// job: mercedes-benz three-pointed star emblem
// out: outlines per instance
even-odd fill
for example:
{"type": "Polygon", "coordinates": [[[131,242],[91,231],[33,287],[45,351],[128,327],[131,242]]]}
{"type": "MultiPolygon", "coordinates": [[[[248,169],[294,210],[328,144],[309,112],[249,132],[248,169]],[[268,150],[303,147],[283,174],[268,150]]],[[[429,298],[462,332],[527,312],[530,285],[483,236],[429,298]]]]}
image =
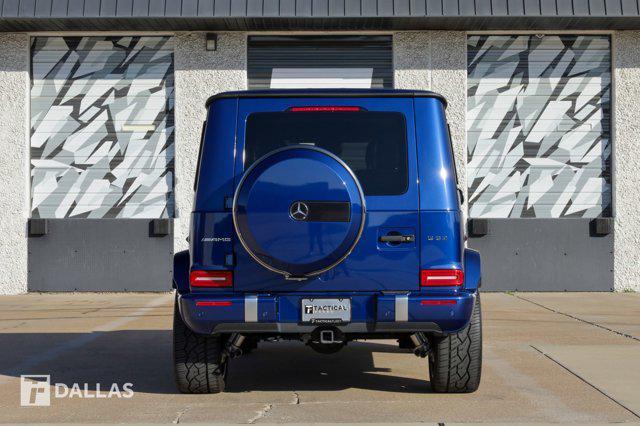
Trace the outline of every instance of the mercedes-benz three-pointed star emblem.
{"type": "Polygon", "coordinates": [[[309,209],[308,205],[300,201],[295,201],[290,207],[290,212],[289,210],[290,215],[293,219],[298,221],[302,221],[306,220],[309,214],[309,209]]]}

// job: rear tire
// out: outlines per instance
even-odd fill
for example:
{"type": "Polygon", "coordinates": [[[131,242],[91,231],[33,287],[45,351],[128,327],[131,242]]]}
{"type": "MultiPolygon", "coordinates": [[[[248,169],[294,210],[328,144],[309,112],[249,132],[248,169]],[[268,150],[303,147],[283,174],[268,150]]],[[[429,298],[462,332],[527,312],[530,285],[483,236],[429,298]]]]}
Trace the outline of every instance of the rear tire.
{"type": "Polygon", "coordinates": [[[429,374],[432,388],[434,392],[443,393],[468,393],[476,391],[479,387],[481,376],[482,348],[481,309],[480,296],[478,292],[476,299],[470,323],[463,329],[458,332],[442,338],[432,339],[432,351],[429,357],[429,374]]]}
{"type": "Polygon", "coordinates": [[[224,391],[226,379],[227,361],[223,356],[224,340],[221,335],[204,335],[193,332],[184,322],[179,311],[176,298],[174,309],[173,338],[174,368],[175,381],[180,392],[193,394],[212,393],[218,393],[224,391]]]}

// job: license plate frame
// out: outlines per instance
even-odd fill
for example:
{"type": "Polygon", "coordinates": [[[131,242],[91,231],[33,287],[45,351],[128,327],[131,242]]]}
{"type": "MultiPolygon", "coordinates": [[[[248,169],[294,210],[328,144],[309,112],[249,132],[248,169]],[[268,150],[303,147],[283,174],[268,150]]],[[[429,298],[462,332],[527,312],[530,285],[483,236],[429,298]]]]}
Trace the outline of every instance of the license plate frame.
{"type": "Polygon", "coordinates": [[[301,324],[324,325],[346,324],[351,322],[352,314],[352,307],[351,298],[328,298],[325,297],[321,298],[305,298],[301,299],[301,324]]]}

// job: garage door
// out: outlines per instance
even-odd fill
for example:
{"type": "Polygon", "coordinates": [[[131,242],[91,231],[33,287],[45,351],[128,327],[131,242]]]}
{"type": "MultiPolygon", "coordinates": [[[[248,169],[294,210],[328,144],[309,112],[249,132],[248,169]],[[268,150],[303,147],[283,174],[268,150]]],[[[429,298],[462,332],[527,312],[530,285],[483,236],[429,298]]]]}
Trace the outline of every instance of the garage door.
{"type": "Polygon", "coordinates": [[[611,66],[610,37],[602,35],[476,35],[468,37],[468,101],[467,105],[469,217],[483,235],[471,239],[471,245],[483,251],[488,288],[532,290],[609,290],[612,286],[612,236],[596,225],[610,224],[606,219],[612,217],[610,113],[611,66]]]}
{"type": "Polygon", "coordinates": [[[147,290],[168,288],[172,239],[170,235],[160,238],[149,238],[149,219],[171,219],[174,214],[173,40],[169,37],[127,37],[36,37],[31,40],[31,218],[48,220],[47,234],[29,239],[29,286],[31,290],[147,290]],[[143,272],[139,265],[143,259],[146,264],[143,272]]]}
{"type": "Polygon", "coordinates": [[[392,36],[250,36],[248,46],[248,81],[250,89],[325,88],[393,88],[392,36]]]}

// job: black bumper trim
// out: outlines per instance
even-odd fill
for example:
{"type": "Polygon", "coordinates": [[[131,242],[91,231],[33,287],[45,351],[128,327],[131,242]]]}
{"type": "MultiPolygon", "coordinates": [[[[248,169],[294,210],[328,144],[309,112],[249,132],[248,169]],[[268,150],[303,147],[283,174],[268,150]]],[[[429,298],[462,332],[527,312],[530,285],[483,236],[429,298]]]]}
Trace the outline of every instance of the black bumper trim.
{"type": "Polygon", "coordinates": [[[384,322],[380,323],[377,323],[374,332],[427,332],[442,333],[442,329],[435,323],[431,322],[384,322]]]}
{"type": "MultiPolygon", "coordinates": [[[[403,333],[410,332],[442,333],[442,329],[435,323],[431,322],[380,322],[376,323],[352,323],[334,326],[345,333],[394,333],[399,332],[403,333]]],[[[219,323],[213,327],[212,333],[230,333],[234,332],[241,333],[302,333],[311,332],[322,325],[302,325],[294,323],[219,323]]]]}

